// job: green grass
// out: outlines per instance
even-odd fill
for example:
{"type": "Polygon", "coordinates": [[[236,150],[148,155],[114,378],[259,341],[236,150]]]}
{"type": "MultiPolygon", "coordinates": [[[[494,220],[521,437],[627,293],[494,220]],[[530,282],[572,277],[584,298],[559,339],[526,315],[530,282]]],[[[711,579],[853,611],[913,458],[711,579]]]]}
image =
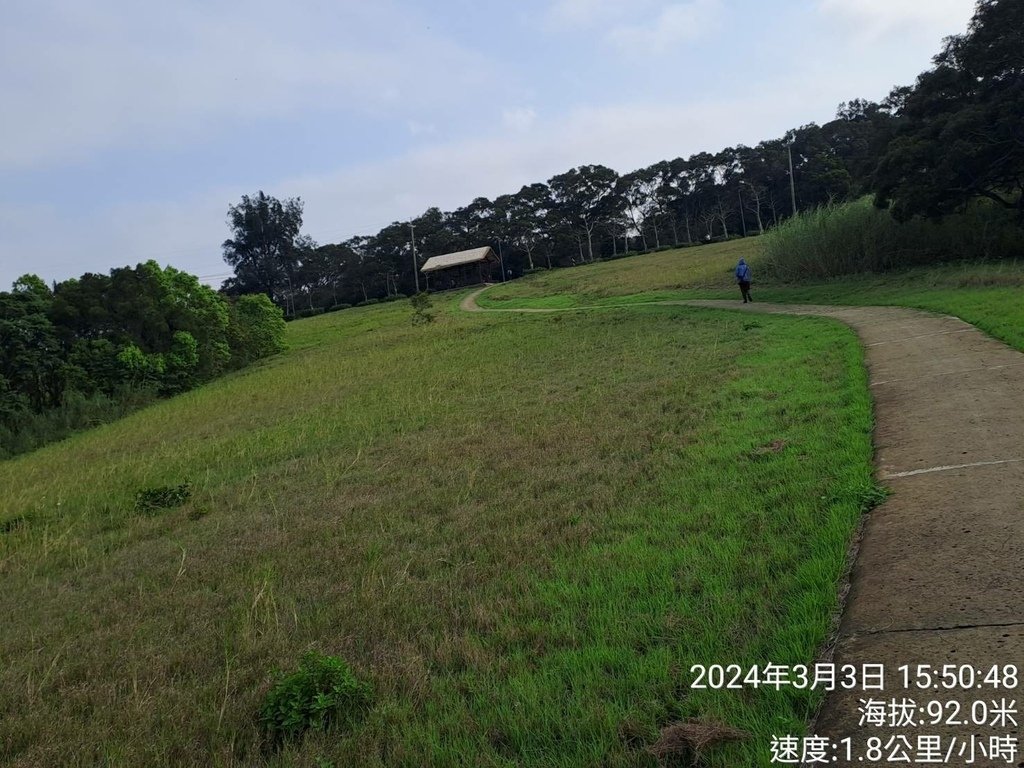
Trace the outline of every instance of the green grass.
{"type": "Polygon", "coordinates": [[[69,440],[0,465],[0,759],[20,765],[310,765],[322,758],[340,766],[653,766],[642,748],[656,740],[659,728],[689,717],[717,718],[755,737],[710,753],[709,766],[766,765],[771,733],[801,733],[817,699],[798,691],[690,691],[691,664],[811,663],[825,639],[850,541],[871,484],[870,399],[854,334],[837,323],[809,317],[756,317],[676,306],[547,315],[464,315],[442,305],[436,323],[414,329],[405,302],[315,317],[289,325],[290,353],[69,440]],[[291,669],[308,648],[344,657],[375,694],[360,722],[272,753],[263,750],[256,719],[275,667],[291,669]],[[142,515],[133,511],[138,490],[185,484],[191,493],[181,506],[142,515]]]}
{"type": "Polygon", "coordinates": [[[870,273],[792,284],[762,277],[761,239],[750,239],[636,257],[554,272],[490,289],[477,300],[485,308],[625,306],[650,302],[695,299],[739,299],[731,273],[740,256],[751,262],[754,278],[752,292],[756,300],[765,302],[903,306],[958,316],[1019,350],[1024,351],[1024,262],[1016,260],[950,263],[881,273],[870,273]],[[559,295],[545,296],[543,291],[565,291],[559,295]]]}
{"type": "Polygon", "coordinates": [[[492,287],[479,300],[480,306],[492,308],[515,307],[560,308],[619,302],[623,295],[658,292],[673,296],[680,289],[703,289],[728,288],[732,283],[731,275],[738,258],[748,256],[756,246],[758,237],[629,257],[612,261],[538,273],[528,278],[492,287]]]}

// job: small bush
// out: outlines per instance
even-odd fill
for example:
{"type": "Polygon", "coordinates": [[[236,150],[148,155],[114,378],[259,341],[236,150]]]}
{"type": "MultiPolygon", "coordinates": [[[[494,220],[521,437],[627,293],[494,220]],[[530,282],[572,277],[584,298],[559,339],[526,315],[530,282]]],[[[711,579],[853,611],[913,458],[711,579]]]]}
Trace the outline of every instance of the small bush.
{"type": "Polygon", "coordinates": [[[361,307],[379,304],[380,300],[377,298],[369,298],[356,304],[357,307],[361,307]]]}
{"type": "Polygon", "coordinates": [[[368,705],[373,690],[368,683],[358,681],[347,663],[339,657],[324,655],[317,651],[310,651],[302,657],[298,670],[290,674],[278,673],[276,682],[266,695],[259,714],[259,723],[272,743],[277,744],[298,737],[308,730],[325,730],[332,725],[351,723],[368,705]]]}
{"type": "Polygon", "coordinates": [[[190,487],[188,483],[175,486],[165,486],[143,489],[136,493],[135,511],[146,514],[152,514],[159,510],[173,508],[184,504],[190,496],[190,487]]]}
{"type": "Polygon", "coordinates": [[[331,306],[325,311],[329,313],[351,308],[353,305],[349,303],[339,303],[331,306]]]}
{"type": "Polygon", "coordinates": [[[429,298],[429,294],[424,291],[410,298],[410,302],[413,308],[412,323],[417,326],[429,323],[434,320],[433,314],[428,311],[431,308],[432,304],[429,298]]]}
{"type": "Polygon", "coordinates": [[[298,311],[295,315],[296,318],[306,318],[316,316],[324,313],[324,308],[310,308],[298,311]]]}

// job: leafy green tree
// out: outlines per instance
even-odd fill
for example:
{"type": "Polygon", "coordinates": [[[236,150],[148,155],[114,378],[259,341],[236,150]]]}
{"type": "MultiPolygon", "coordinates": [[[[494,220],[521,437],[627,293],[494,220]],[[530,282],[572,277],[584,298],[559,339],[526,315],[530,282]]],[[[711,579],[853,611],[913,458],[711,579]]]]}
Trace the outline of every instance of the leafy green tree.
{"type": "Polygon", "coordinates": [[[251,362],[283,351],[285,347],[284,338],[286,326],[281,309],[272,303],[265,294],[250,294],[239,297],[231,304],[229,310],[229,340],[232,357],[232,364],[236,367],[241,367],[251,362]]]}
{"type": "Polygon", "coordinates": [[[290,198],[282,202],[260,191],[253,197],[244,194],[239,205],[228,206],[228,224],[233,236],[222,243],[224,260],[234,269],[235,275],[225,287],[231,294],[263,293],[288,311],[294,311],[292,301],[296,287],[301,248],[311,244],[300,239],[304,205],[300,198],[290,198]]]}
{"type": "Polygon", "coordinates": [[[873,178],[876,204],[890,207],[900,221],[919,214],[937,218],[962,209],[971,199],[986,198],[1007,209],[1016,211],[1018,223],[1024,225],[1024,39],[1024,4],[1017,0],[979,0],[967,33],[946,38],[942,51],[933,59],[934,68],[920,75],[912,90],[893,94],[892,102],[898,106],[899,127],[873,178]]]}
{"type": "Polygon", "coordinates": [[[62,360],[58,334],[47,314],[52,300],[52,294],[40,278],[33,275],[27,275],[17,279],[10,293],[0,293],[0,410],[15,414],[26,408],[39,412],[60,404],[66,381],[66,366],[62,360]]]}
{"type": "Polygon", "coordinates": [[[586,257],[594,261],[593,235],[603,221],[607,206],[606,201],[614,195],[618,174],[612,169],[602,165],[585,165],[553,177],[548,182],[557,213],[577,240],[582,256],[582,243],[586,241],[586,257]]]}
{"type": "Polygon", "coordinates": [[[536,268],[533,258],[534,253],[540,246],[545,236],[544,229],[544,218],[553,205],[549,188],[544,184],[536,183],[522,187],[520,191],[511,197],[508,204],[511,228],[510,234],[518,246],[526,254],[529,270],[536,268]]]}

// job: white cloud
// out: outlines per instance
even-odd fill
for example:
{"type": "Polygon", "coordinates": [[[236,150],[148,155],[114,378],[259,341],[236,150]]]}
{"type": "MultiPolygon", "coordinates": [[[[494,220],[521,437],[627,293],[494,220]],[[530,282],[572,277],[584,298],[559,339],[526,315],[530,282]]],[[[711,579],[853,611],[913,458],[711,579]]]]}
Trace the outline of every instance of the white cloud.
{"type": "Polygon", "coordinates": [[[843,23],[844,29],[863,42],[873,40],[885,35],[901,32],[914,32],[942,36],[963,32],[973,12],[975,0],[819,0],[818,5],[821,11],[843,23]]]}
{"type": "Polygon", "coordinates": [[[406,121],[409,133],[413,136],[433,135],[437,133],[437,126],[431,123],[422,123],[415,120],[406,121]]]}
{"type": "Polygon", "coordinates": [[[509,129],[520,132],[529,130],[536,121],[537,113],[532,107],[521,107],[517,108],[505,108],[502,113],[503,124],[509,129]]]}
{"type": "Polygon", "coordinates": [[[713,29],[721,9],[719,0],[692,0],[692,2],[674,3],[665,6],[655,20],[646,24],[622,25],[615,28],[609,33],[610,41],[623,50],[662,53],[666,52],[679,43],[697,39],[707,34],[713,29]]]}
{"type": "Polygon", "coordinates": [[[624,11],[624,4],[615,0],[556,0],[545,14],[545,20],[549,26],[556,28],[567,27],[583,27],[595,25],[620,16],[624,11]]]}
{"type": "Polygon", "coordinates": [[[651,52],[662,53],[681,42],[695,39],[712,28],[719,15],[721,0],[691,0],[684,2],[668,2],[664,0],[634,0],[630,2],[620,2],[616,0],[556,0],[549,8],[544,18],[545,26],[549,32],[561,32],[567,29],[586,29],[601,32],[606,41],[625,51],[651,52]]]}
{"type": "Polygon", "coordinates": [[[6,8],[0,31],[0,102],[8,118],[0,122],[0,168],[24,168],[87,157],[96,150],[114,147],[182,145],[212,132],[259,118],[286,118],[305,108],[339,107],[350,113],[394,116],[420,109],[439,109],[494,87],[495,72],[482,57],[423,27],[412,14],[384,3],[345,3],[325,9],[320,0],[297,0],[284,12],[279,2],[253,0],[235,8],[193,0],[158,5],[119,0],[98,0],[84,5],[74,0],[15,0],[13,12],[6,8]]]}
{"type": "Polygon", "coordinates": [[[631,23],[637,23],[642,19],[655,17],[674,4],[668,0],[631,0],[627,3],[620,0],[554,0],[543,16],[543,25],[547,30],[556,32],[575,29],[611,29],[631,23]]]}

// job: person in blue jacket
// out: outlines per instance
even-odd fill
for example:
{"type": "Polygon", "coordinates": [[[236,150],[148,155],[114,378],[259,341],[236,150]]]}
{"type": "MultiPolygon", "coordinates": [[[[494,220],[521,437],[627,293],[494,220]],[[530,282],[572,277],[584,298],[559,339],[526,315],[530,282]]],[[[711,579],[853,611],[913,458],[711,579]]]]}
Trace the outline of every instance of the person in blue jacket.
{"type": "Polygon", "coordinates": [[[744,259],[740,258],[735,271],[735,275],[743,297],[743,303],[747,303],[753,301],[750,295],[750,287],[751,275],[750,270],[744,259]]]}

